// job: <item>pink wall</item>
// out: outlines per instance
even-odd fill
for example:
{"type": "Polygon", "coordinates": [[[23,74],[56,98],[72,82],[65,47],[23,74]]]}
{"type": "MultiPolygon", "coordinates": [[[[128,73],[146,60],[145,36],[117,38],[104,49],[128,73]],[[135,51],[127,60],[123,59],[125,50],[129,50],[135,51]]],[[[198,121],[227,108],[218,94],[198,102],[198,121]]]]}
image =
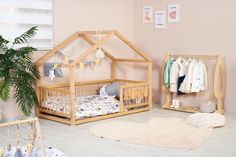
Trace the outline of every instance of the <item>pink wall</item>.
{"type": "Polygon", "coordinates": [[[227,1],[217,0],[153,0],[136,0],[135,9],[135,40],[138,47],[139,47],[149,54],[153,59],[153,76],[155,103],[162,103],[162,97],[160,85],[160,74],[163,67],[163,60],[166,52],[176,52],[203,53],[207,52],[209,53],[220,52],[225,58],[227,77],[227,90],[225,103],[227,112],[236,112],[236,107],[235,105],[236,99],[235,95],[236,91],[236,84],[235,80],[236,76],[236,64],[235,60],[236,44],[235,45],[236,37],[236,0],[230,0],[227,1]],[[154,24],[142,24],[142,5],[152,5],[155,10],[167,10],[167,5],[170,3],[179,3],[181,8],[180,13],[180,22],[175,24],[167,24],[166,29],[160,30],[154,30],[154,24]]]}

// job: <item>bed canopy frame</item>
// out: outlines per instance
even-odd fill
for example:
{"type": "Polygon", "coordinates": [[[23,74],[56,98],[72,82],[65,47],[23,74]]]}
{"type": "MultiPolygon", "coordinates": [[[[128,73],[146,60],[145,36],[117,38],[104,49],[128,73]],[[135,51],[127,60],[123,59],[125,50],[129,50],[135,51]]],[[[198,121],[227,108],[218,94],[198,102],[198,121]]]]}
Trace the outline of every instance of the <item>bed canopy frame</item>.
{"type": "Polygon", "coordinates": [[[70,109],[70,114],[61,113],[44,108],[40,106],[36,109],[36,112],[39,117],[64,123],[73,125],[78,124],[109,118],[130,114],[150,110],[152,107],[152,61],[144,52],[139,49],[122,35],[118,31],[112,30],[104,30],[99,32],[100,34],[104,35],[100,40],[96,41],[89,36],[92,35],[97,35],[98,31],[80,31],[75,33],[68,38],[60,44],[36,61],[36,64],[38,68],[42,67],[44,63],[56,54],[58,50],[62,50],[65,48],[77,39],[80,38],[87,42],[87,43],[92,46],[88,49],[72,62],[68,64],[61,64],[61,68],[69,68],[69,83],[64,83],[45,86],[40,85],[40,82],[38,82],[37,87],[37,93],[39,100],[40,105],[45,98],[46,97],[52,95],[69,95],[71,104],[70,109]],[[89,56],[95,53],[97,49],[108,41],[115,36],[119,39],[135,52],[134,53],[141,57],[141,59],[127,58],[115,58],[112,53],[102,48],[101,49],[105,56],[111,60],[111,75],[109,79],[103,80],[99,80],[79,82],[75,82],[75,70],[77,65],[84,60],[89,56]],[[95,91],[99,89],[103,85],[107,83],[111,83],[113,82],[119,82],[122,84],[120,88],[120,112],[101,116],[79,119],[75,119],[75,104],[74,100],[76,96],[80,95],[78,90],[83,86],[84,91],[83,95],[96,94],[95,91]],[[117,78],[116,73],[116,67],[117,63],[138,63],[147,65],[147,80],[145,81],[129,80],[125,79],[117,78]],[[140,102],[125,103],[130,100],[134,100],[141,99],[145,99],[144,101],[140,102]],[[91,92],[91,86],[94,88],[91,92]]]}

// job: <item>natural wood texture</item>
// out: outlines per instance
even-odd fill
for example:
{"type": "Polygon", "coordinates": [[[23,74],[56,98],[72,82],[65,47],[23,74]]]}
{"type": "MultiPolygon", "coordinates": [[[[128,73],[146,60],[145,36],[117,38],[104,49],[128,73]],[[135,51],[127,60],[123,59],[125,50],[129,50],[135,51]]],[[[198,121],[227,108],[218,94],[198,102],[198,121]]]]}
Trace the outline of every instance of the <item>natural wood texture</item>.
{"type": "Polygon", "coordinates": [[[80,35],[87,34],[89,35],[90,33],[91,35],[98,34],[98,33],[101,34],[106,34],[113,33],[116,31],[114,30],[99,30],[97,31],[82,31],[76,32],[80,35]]]}
{"type": "Polygon", "coordinates": [[[40,126],[38,119],[35,121],[36,129],[37,129],[36,138],[37,139],[39,140],[39,144],[41,149],[40,152],[41,150],[42,157],[46,157],[45,147],[44,146],[43,139],[40,126]]]}
{"type": "Polygon", "coordinates": [[[74,124],[75,122],[75,66],[74,66],[70,68],[70,93],[71,109],[71,124],[74,124]]]}
{"type": "Polygon", "coordinates": [[[70,125],[74,125],[71,123],[71,120],[63,117],[56,116],[52,114],[46,114],[42,112],[40,112],[39,115],[39,117],[45,119],[54,121],[66,124],[70,125]]]}
{"type": "Polygon", "coordinates": [[[91,54],[94,53],[94,52],[98,47],[106,42],[113,36],[114,36],[114,33],[112,32],[110,33],[104,37],[90,48],[85,52],[78,58],[72,63],[70,64],[73,66],[77,65],[78,63],[82,61],[91,54]]]}
{"type": "Polygon", "coordinates": [[[137,104],[133,105],[134,104],[130,105],[125,105],[125,107],[123,108],[127,109],[139,107],[148,106],[150,104],[148,103],[139,103],[141,104],[137,104]]]}
{"type": "Polygon", "coordinates": [[[54,92],[66,94],[70,94],[70,92],[68,91],[57,89],[53,88],[49,88],[45,87],[44,88],[40,87],[38,88],[42,88],[45,92],[50,92],[48,91],[54,92]]]}
{"type": "Polygon", "coordinates": [[[197,108],[192,107],[182,106],[182,107],[175,109],[177,108],[168,107],[164,107],[164,109],[167,109],[177,111],[190,113],[194,113],[199,112],[199,109],[197,108]]]}
{"type": "MultiPolygon", "coordinates": [[[[225,69],[223,60],[221,56],[222,55],[216,54],[175,54],[167,53],[166,55],[164,65],[168,59],[172,57],[176,58],[177,57],[184,57],[198,59],[211,60],[215,60],[216,62],[215,66],[214,81],[214,90],[213,92],[215,97],[217,101],[216,112],[224,114],[222,113],[226,112],[224,110],[224,99],[226,91],[226,90],[225,69]]],[[[199,109],[197,108],[186,107],[186,105],[183,106],[177,109],[170,107],[172,101],[173,95],[165,85],[163,81],[164,80],[161,81],[162,85],[162,91],[165,95],[165,102],[162,106],[163,109],[168,109],[178,111],[194,113],[199,111],[199,109]]],[[[164,73],[164,69],[163,67],[162,74],[162,78],[160,79],[163,79],[164,73]]]]}
{"type": "MultiPolygon", "coordinates": [[[[41,129],[39,123],[38,118],[30,118],[23,120],[19,120],[11,122],[3,123],[0,124],[0,127],[7,127],[21,125],[26,124],[30,124],[30,123],[36,126],[34,127],[36,128],[34,132],[34,133],[36,136],[35,140],[37,140],[39,142],[40,148],[41,153],[42,157],[46,157],[45,147],[44,146],[42,136],[41,129]]],[[[33,155],[31,154],[30,154],[31,156],[33,155]]]]}
{"type": "Polygon", "coordinates": [[[144,108],[132,110],[125,112],[120,112],[106,115],[102,116],[100,116],[89,118],[78,120],[77,120],[75,124],[82,124],[96,121],[101,120],[107,119],[111,118],[118,117],[126,115],[128,115],[141,112],[147,111],[150,109],[146,107],[144,108]]]}
{"type": "Polygon", "coordinates": [[[145,63],[148,61],[141,59],[135,59],[121,58],[116,58],[115,61],[120,62],[130,62],[141,63],[145,63]]]}
{"type": "Polygon", "coordinates": [[[123,94],[124,96],[123,90],[121,87],[120,92],[120,112],[124,112],[124,97],[123,94]]]}
{"type": "MultiPolygon", "coordinates": [[[[103,80],[99,80],[87,81],[75,82],[76,87],[78,85],[87,85],[91,84],[104,83],[111,82],[114,80],[110,79],[105,79],[103,80]]],[[[48,89],[53,88],[58,88],[67,87],[71,84],[69,83],[58,83],[60,84],[56,84],[44,86],[40,86],[40,88],[44,88],[48,89]]]]}
{"type": "Polygon", "coordinates": [[[67,118],[71,118],[71,115],[61,112],[53,111],[55,110],[51,110],[44,108],[46,109],[42,108],[37,109],[39,110],[39,112],[43,113],[52,114],[56,116],[67,118]]]}
{"type": "MultiPolygon", "coordinates": [[[[86,41],[91,45],[93,46],[97,43],[95,41],[90,38],[86,35],[84,34],[80,34],[79,37],[80,37],[86,41]]],[[[114,57],[110,54],[112,53],[110,53],[103,48],[101,48],[101,49],[107,57],[111,59],[112,60],[114,60],[114,57]]]]}
{"type": "MultiPolygon", "coordinates": [[[[152,62],[148,62],[148,78],[149,86],[152,87],[152,62]]],[[[151,111],[152,107],[152,88],[149,88],[149,101],[148,99],[150,106],[149,107],[151,111]]]]}
{"type": "Polygon", "coordinates": [[[121,79],[117,79],[117,78],[113,81],[118,82],[122,82],[135,83],[145,83],[147,81],[141,81],[133,80],[121,79]]]}
{"type": "Polygon", "coordinates": [[[152,65],[151,61],[147,56],[147,55],[126,39],[126,38],[116,31],[110,30],[103,31],[84,31],[78,32],[73,35],[59,45],[54,49],[50,51],[36,62],[37,66],[41,65],[54,55],[58,49],[62,49],[64,48],[77,38],[81,38],[87,42],[91,45],[91,47],[70,64],[62,64],[62,67],[66,67],[70,69],[69,82],[65,83],[61,83],[50,85],[45,86],[41,85],[37,87],[37,93],[39,100],[38,113],[39,117],[71,125],[80,124],[93,121],[125,115],[139,112],[149,110],[152,108],[152,65]],[[102,48],[101,49],[108,58],[111,59],[111,74],[110,79],[102,80],[85,81],[81,82],[75,82],[75,71],[76,65],[83,61],[90,55],[96,52],[97,48],[98,48],[105,43],[114,36],[115,35],[132,49],[133,49],[136,54],[142,57],[142,59],[126,58],[116,58],[109,52],[102,48]],[[75,98],[81,96],[96,95],[102,86],[113,82],[121,82],[120,93],[120,112],[112,114],[95,117],[90,117],[82,119],[76,119],[75,112],[75,98]],[[116,79],[116,66],[117,62],[143,63],[148,65],[147,73],[148,79],[144,81],[122,79],[116,79]],[[64,103],[58,106],[55,104],[50,104],[50,105],[42,103],[46,100],[51,97],[58,98],[64,103]],[[98,33],[106,35],[102,39],[98,41],[94,41],[89,35],[97,35],[98,33]],[[68,96],[70,100],[70,104],[65,103],[68,96]]]}
{"type": "Polygon", "coordinates": [[[217,99],[217,104],[218,104],[217,108],[217,112],[222,113],[224,113],[224,99],[226,92],[226,84],[225,73],[225,69],[223,60],[221,56],[218,56],[217,61],[215,72],[214,79],[214,94],[217,99]]]}

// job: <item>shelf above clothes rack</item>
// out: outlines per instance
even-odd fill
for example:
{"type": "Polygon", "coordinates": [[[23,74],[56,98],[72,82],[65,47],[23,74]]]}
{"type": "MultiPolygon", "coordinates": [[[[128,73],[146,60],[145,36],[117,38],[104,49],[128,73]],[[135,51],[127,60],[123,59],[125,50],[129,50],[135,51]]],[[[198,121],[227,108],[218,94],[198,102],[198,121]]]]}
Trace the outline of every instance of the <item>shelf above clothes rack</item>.
{"type": "MultiPolygon", "coordinates": [[[[188,58],[206,60],[214,60],[216,61],[215,66],[214,77],[213,75],[214,81],[214,89],[213,93],[216,100],[216,112],[220,113],[224,113],[225,112],[224,107],[224,99],[226,92],[226,87],[225,70],[225,66],[221,55],[217,53],[215,54],[201,54],[181,53],[176,53],[178,54],[172,53],[167,53],[166,55],[164,64],[166,63],[168,59],[173,58],[183,57],[188,58]]],[[[186,112],[192,113],[199,112],[199,111],[198,107],[190,107],[187,105],[181,105],[181,107],[177,108],[170,107],[172,102],[173,97],[173,93],[170,92],[169,88],[165,85],[163,79],[162,82],[162,90],[165,95],[165,101],[163,105],[162,106],[163,109],[167,109],[172,110],[186,112]]],[[[162,76],[164,75],[164,67],[163,69],[162,76]]]]}

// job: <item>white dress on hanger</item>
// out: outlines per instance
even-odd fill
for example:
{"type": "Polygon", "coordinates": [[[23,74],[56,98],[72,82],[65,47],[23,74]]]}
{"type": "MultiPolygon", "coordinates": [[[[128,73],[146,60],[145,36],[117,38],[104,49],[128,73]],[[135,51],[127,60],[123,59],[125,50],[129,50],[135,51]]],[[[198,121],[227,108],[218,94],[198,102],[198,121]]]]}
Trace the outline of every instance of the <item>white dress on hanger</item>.
{"type": "Polygon", "coordinates": [[[183,60],[180,56],[176,61],[174,61],[171,67],[170,72],[170,92],[175,92],[175,93],[177,92],[178,80],[180,72],[180,66],[178,65],[181,65],[183,60]]]}
{"type": "Polygon", "coordinates": [[[205,64],[201,61],[199,61],[195,66],[193,70],[193,78],[192,83],[191,92],[199,92],[205,90],[209,89],[208,88],[208,84],[207,69],[205,64]]]}
{"type": "Polygon", "coordinates": [[[191,88],[193,77],[193,70],[197,62],[196,60],[190,60],[187,62],[189,62],[186,75],[184,80],[182,84],[181,85],[179,90],[184,93],[189,93],[191,92],[191,88]]]}

